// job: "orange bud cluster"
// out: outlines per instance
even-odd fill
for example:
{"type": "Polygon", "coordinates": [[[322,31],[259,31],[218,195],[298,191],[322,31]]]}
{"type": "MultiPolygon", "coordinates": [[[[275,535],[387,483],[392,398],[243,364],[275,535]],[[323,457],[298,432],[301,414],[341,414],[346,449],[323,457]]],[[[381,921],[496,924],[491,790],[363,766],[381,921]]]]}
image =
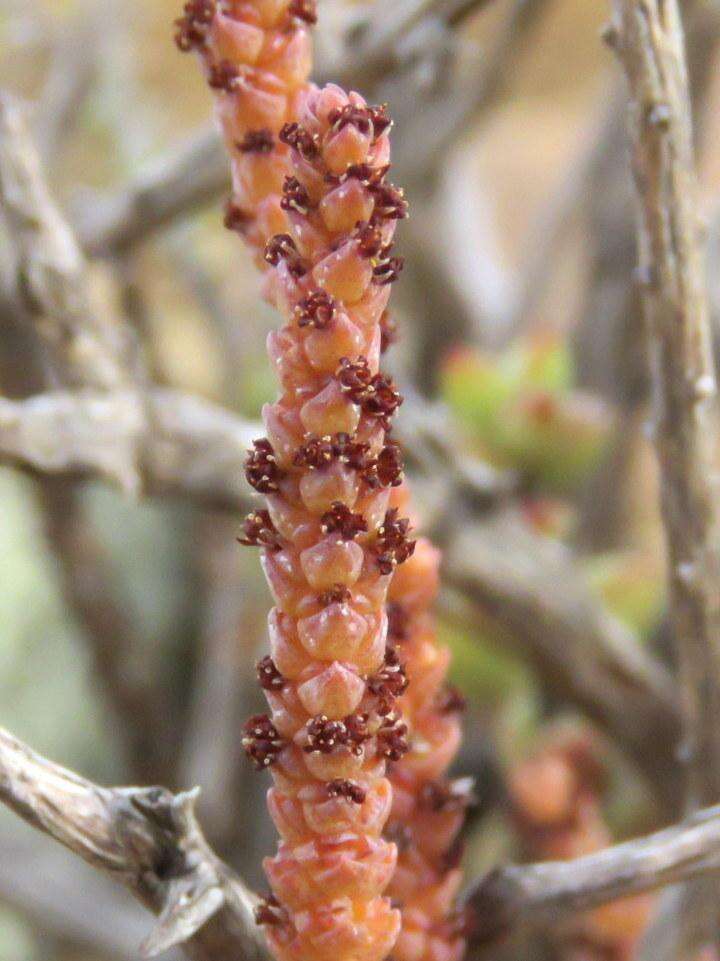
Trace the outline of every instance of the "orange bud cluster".
{"type": "MultiPolygon", "coordinates": [[[[452,907],[462,878],[459,866],[462,849],[458,837],[472,794],[468,780],[448,780],[445,774],[459,747],[461,734],[459,716],[465,704],[460,694],[445,683],[450,651],[437,643],[435,620],[431,610],[438,588],[439,551],[426,538],[420,538],[412,557],[398,572],[390,585],[389,640],[396,648],[409,682],[399,704],[411,734],[410,750],[390,772],[394,800],[387,833],[399,842],[398,866],[389,892],[402,906],[402,930],[392,955],[398,961],[458,961],[464,954],[466,919],[452,907]]],[[[407,512],[408,492],[404,485],[393,492],[392,503],[407,512]]]]}
{"type": "Polygon", "coordinates": [[[411,808],[412,843],[401,855],[402,870],[395,883],[407,905],[408,921],[401,939],[399,959],[457,958],[463,943],[449,906],[459,882],[452,848],[466,796],[441,778],[458,745],[457,701],[440,691],[448,655],[436,648],[425,608],[435,594],[436,554],[424,541],[419,550],[392,494],[402,482],[402,456],[386,434],[402,399],[391,379],[379,372],[380,355],[395,336],[387,308],[391,285],[403,267],[392,248],[396,223],[408,214],[403,192],[388,181],[391,122],[385,110],[331,85],[321,89],[307,83],[311,54],[308,26],[316,20],[313,0],[190,0],[177,24],[177,45],[200,54],[232,163],[233,191],[225,221],[254,247],[265,275],[264,294],[288,321],[268,338],[268,352],[283,389],[279,400],[262,411],[267,433],[248,454],[245,476],[266,503],[246,519],[240,543],[258,547],[276,605],[269,620],[271,654],[258,663],[258,678],[271,710],[246,722],[242,744],[257,769],[269,768],[274,781],[267,803],[282,840],[277,855],[264,863],[272,891],[257,913],[276,958],[285,961],[381,961],[394,946],[400,929],[400,913],[383,894],[397,868],[397,845],[383,833],[393,803],[387,764],[400,789],[399,807],[411,808]],[[395,647],[398,608],[392,608],[393,638],[388,642],[387,596],[393,574],[410,566],[413,573],[397,582],[413,637],[405,644],[416,690],[409,691],[404,658],[395,647]],[[412,735],[399,707],[402,703],[412,719],[412,735]]]}
{"type": "MultiPolygon", "coordinates": [[[[550,732],[546,741],[533,755],[520,763],[509,773],[508,786],[515,820],[527,857],[532,860],[568,860],[601,850],[612,843],[612,835],[603,817],[601,805],[605,775],[597,744],[588,730],[563,729],[550,732]]],[[[617,901],[579,917],[560,933],[565,955],[571,961],[630,961],[647,922],[652,905],[652,897],[642,895],[617,901]]]]}

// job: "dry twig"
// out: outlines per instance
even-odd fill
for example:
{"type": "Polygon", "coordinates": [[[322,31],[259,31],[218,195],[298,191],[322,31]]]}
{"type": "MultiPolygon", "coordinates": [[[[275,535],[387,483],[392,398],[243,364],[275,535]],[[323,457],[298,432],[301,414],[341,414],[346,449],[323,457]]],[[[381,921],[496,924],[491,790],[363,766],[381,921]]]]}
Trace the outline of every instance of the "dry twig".
{"type": "Polygon", "coordinates": [[[37,151],[30,137],[22,110],[8,95],[0,95],[0,207],[12,239],[17,302],[33,321],[37,333],[51,355],[53,367],[64,385],[115,389],[127,384],[126,367],[130,347],[127,330],[93,309],[87,283],[84,260],[75,238],[51,196],[42,173],[37,151]]]}
{"type": "Polygon", "coordinates": [[[680,661],[691,799],[696,806],[720,798],[720,502],[718,498],[717,393],[707,301],[701,231],[697,208],[691,122],[681,24],[675,0],[617,0],[618,51],[627,73],[631,97],[629,121],[635,179],[639,197],[639,276],[650,351],[655,405],[655,440],[661,470],[663,518],[668,542],[671,609],[680,661]]]}
{"type": "Polygon", "coordinates": [[[139,417],[133,393],[53,392],[18,401],[0,398],[0,461],[41,473],[100,476],[122,484],[128,450],[141,450],[138,468],[144,490],[151,494],[178,494],[208,505],[236,510],[247,509],[250,492],[242,474],[247,449],[258,434],[258,427],[203,399],[169,389],[151,389],[144,399],[147,417],[139,417]]]}
{"type": "Polygon", "coordinates": [[[222,863],[208,846],[193,813],[198,791],[175,795],[161,788],[102,788],[42,758],[0,728],[0,800],[31,825],[49,835],[89,863],[120,881],[160,919],[140,949],[145,957],[153,957],[179,944],[193,961],[262,961],[266,955],[253,915],[255,897],[229,867],[222,863]]]}
{"type": "MultiPolygon", "coordinates": [[[[678,655],[684,726],[684,757],[687,763],[689,804],[696,807],[720,798],[720,529],[717,390],[707,298],[703,244],[698,214],[692,124],[682,26],[676,0],[615,0],[615,24],[610,32],[627,75],[630,92],[629,127],[638,204],[639,278],[650,353],[650,367],[655,409],[655,443],[660,466],[662,513],[669,555],[670,612],[678,655]]],[[[681,952],[703,942],[720,944],[716,883],[690,886],[676,906],[681,952]]]]}
{"type": "Polygon", "coordinates": [[[720,866],[720,806],[701,811],[683,824],[570,861],[516,866],[510,865],[496,869],[471,887],[466,899],[474,911],[476,922],[474,936],[476,943],[481,943],[523,928],[548,927],[570,919],[580,913],[616,900],[717,871],[720,866]]]}

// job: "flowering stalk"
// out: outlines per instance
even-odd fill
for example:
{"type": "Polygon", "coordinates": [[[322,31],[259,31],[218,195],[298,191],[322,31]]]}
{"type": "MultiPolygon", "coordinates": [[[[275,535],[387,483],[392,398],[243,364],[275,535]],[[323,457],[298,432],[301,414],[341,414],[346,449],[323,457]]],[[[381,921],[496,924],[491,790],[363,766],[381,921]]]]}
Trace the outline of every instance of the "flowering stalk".
{"type": "MultiPolygon", "coordinates": [[[[396,839],[399,847],[398,865],[389,892],[402,906],[402,930],[392,955],[398,961],[457,961],[465,951],[465,917],[452,906],[462,879],[459,865],[462,849],[458,837],[472,793],[469,779],[450,781],[444,776],[459,747],[461,735],[459,716],[465,705],[462,696],[444,683],[451,654],[437,643],[435,619],[431,609],[437,593],[440,552],[425,538],[418,539],[413,557],[398,571],[389,588],[389,642],[398,649],[409,684],[399,703],[411,735],[409,752],[391,769],[390,778],[393,788],[393,806],[386,833],[396,839]]],[[[393,491],[392,503],[407,510],[409,497],[406,484],[393,491]]]]}
{"type": "Polygon", "coordinates": [[[307,80],[312,64],[312,44],[309,28],[316,20],[316,0],[188,0],[181,18],[176,21],[175,41],[182,52],[195,51],[199,54],[207,81],[215,93],[215,113],[231,160],[232,195],[226,207],[225,224],[242,235],[258,254],[258,263],[263,264],[263,253],[267,239],[288,229],[287,216],[282,207],[283,184],[289,167],[289,148],[277,137],[283,126],[297,115],[308,90],[307,80]]]}
{"type": "MultiPolygon", "coordinates": [[[[586,730],[570,728],[550,729],[544,742],[535,752],[512,769],[508,779],[508,787],[515,823],[527,857],[532,860],[568,860],[601,850],[612,844],[612,836],[603,816],[601,802],[606,773],[592,734],[586,730]]],[[[567,961],[631,961],[654,904],[652,895],[639,895],[613,902],[578,917],[559,936],[567,961]]]]}
{"type": "MultiPolygon", "coordinates": [[[[279,401],[263,410],[268,436],[256,442],[245,469],[251,486],[266,497],[266,507],[247,518],[242,543],[260,546],[267,578],[277,605],[270,617],[271,654],[257,668],[272,713],[248,721],[243,744],[258,768],[270,767],[275,783],[269,794],[269,809],[282,838],[278,854],[264,864],[274,893],[257,913],[275,953],[281,959],[381,959],[393,948],[400,926],[399,914],[382,895],[396,867],[397,846],[381,836],[393,802],[385,764],[399,761],[408,749],[407,730],[397,705],[407,686],[404,668],[387,633],[386,595],[396,567],[414,556],[408,521],[399,516],[404,494],[391,503],[391,492],[403,481],[400,451],[386,436],[401,398],[390,380],[378,372],[380,353],[393,337],[386,309],[390,288],[403,263],[391,253],[395,224],[407,214],[403,193],[388,182],[390,122],[385,110],[331,85],[322,90],[305,83],[311,59],[307,26],[316,16],[310,0],[260,0],[220,3],[195,0],[178,23],[179,46],[199,50],[210,85],[218,91],[218,117],[233,160],[233,193],[225,221],[261,253],[266,297],[287,317],[287,325],[269,337],[268,350],[284,391],[279,401]]],[[[412,812],[412,842],[400,856],[404,872],[395,883],[408,903],[409,925],[401,940],[402,958],[455,957],[462,943],[445,919],[458,882],[458,870],[446,871],[445,856],[461,820],[459,799],[438,798],[454,789],[438,780],[458,745],[457,724],[437,698],[446,663],[425,632],[423,606],[433,598],[437,555],[424,541],[414,567],[419,582],[400,589],[415,638],[407,644],[418,693],[404,703],[413,716],[418,739],[397,775],[400,804],[412,812]],[[407,877],[414,865],[424,869],[425,899],[407,877]],[[422,938],[423,951],[409,949],[422,938]]]]}
{"type": "Polygon", "coordinates": [[[387,182],[390,123],[384,111],[331,85],[323,90],[305,84],[310,58],[306,25],[315,15],[308,0],[258,0],[222,3],[194,0],[178,23],[179,46],[200,51],[210,85],[218,91],[218,117],[233,158],[233,196],[226,221],[261,251],[266,268],[265,296],[287,317],[287,325],[269,337],[268,350],[282,386],[282,397],[263,411],[268,437],[256,442],[247,462],[247,478],[267,503],[246,520],[242,543],[258,546],[276,605],[270,616],[271,655],[260,662],[257,673],[272,712],[249,720],[242,743],[258,768],[270,767],[275,781],[267,802],[282,839],[277,855],[264,863],[274,893],[257,913],[276,957],[290,961],[381,960],[396,941],[401,916],[382,895],[395,869],[397,847],[381,837],[393,797],[384,767],[407,751],[406,729],[394,704],[406,681],[393,651],[387,648],[386,595],[392,572],[414,552],[407,524],[389,505],[390,490],[403,476],[399,451],[385,436],[401,399],[390,380],[378,373],[384,310],[401,262],[390,253],[395,224],[407,212],[402,193],[387,182]]]}

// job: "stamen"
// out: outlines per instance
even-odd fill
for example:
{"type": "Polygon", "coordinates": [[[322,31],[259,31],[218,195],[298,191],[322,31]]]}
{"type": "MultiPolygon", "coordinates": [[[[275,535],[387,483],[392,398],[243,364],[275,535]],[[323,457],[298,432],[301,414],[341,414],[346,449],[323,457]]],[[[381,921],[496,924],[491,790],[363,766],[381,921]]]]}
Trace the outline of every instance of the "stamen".
{"type": "Polygon", "coordinates": [[[379,528],[375,542],[372,549],[376,556],[376,561],[380,570],[383,575],[388,575],[392,573],[396,566],[404,562],[412,556],[417,542],[409,539],[410,523],[408,519],[398,519],[398,508],[391,508],[386,514],[383,526],[379,528]]]}
{"type": "Polygon", "coordinates": [[[336,312],[336,301],[324,291],[318,290],[313,292],[298,302],[293,312],[299,327],[311,327],[322,330],[327,329],[334,320],[336,312]]]}
{"type": "Polygon", "coordinates": [[[265,439],[253,440],[253,449],[248,451],[245,466],[245,475],[249,483],[257,492],[265,494],[277,492],[279,481],[285,476],[278,466],[273,448],[269,440],[265,439]]]}
{"type": "Polygon", "coordinates": [[[311,161],[317,158],[320,152],[319,139],[317,135],[311,133],[300,124],[296,122],[284,124],[279,133],[279,140],[294,149],[306,160],[311,161]]]}
{"type": "Polygon", "coordinates": [[[258,546],[274,552],[280,550],[282,546],[277,531],[274,526],[267,510],[258,510],[249,514],[243,524],[244,537],[238,538],[239,543],[248,546],[258,546]]]}
{"type": "Polygon", "coordinates": [[[321,529],[324,534],[338,533],[343,540],[348,541],[353,540],[358,534],[367,532],[368,528],[363,515],[354,513],[342,502],[336,501],[331,505],[331,509],[321,516],[321,529]]]}
{"type": "Polygon", "coordinates": [[[284,746],[284,742],[267,714],[259,714],[252,717],[247,721],[244,727],[244,735],[241,743],[247,755],[253,763],[257,770],[261,770],[275,763],[277,756],[282,750],[284,746]]]}
{"type": "Polygon", "coordinates": [[[231,93],[237,84],[240,74],[237,66],[226,60],[224,60],[217,64],[212,64],[209,69],[208,76],[208,84],[213,89],[220,90],[231,93]]]}
{"type": "Polygon", "coordinates": [[[288,175],[283,183],[282,196],[280,203],[281,208],[287,211],[293,210],[306,216],[311,204],[309,195],[305,187],[301,184],[297,178],[288,175]]]}
{"type": "Polygon", "coordinates": [[[204,47],[206,42],[207,27],[212,22],[216,9],[215,0],[189,0],[184,4],[183,15],[175,21],[176,32],[174,37],[177,47],[183,52],[188,52],[194,49],[200,49],[204,47]]]}
{"type": "Polygon", "coordinates": [[[332,798],[337,797],[342,797],[358,805],[363,803],[366,798],[366,793],[365,789],[355,782],[348,780],[340,779],[336,779],[328,783],[327,788],[328,796],[332,798]]]}
{"type": "Polygon", "coordinates": [[[308,268],[300,256],[293,238],[288,234],[277,234],[268,241],[265,248],[264,258],[266,262],[273,266],[278,266],[281,260],[284,260],[290,273],[296,277],[305,276],[308,268]]]}
{"type": "Polygon", "coordinates": [[[286,680],[277,668],[272,658],[269,655],[264,657],[257,663],[256,667],[259,684],[265,690],[271,690],[275,691],[280,690],[285,686],[286,680]]]}

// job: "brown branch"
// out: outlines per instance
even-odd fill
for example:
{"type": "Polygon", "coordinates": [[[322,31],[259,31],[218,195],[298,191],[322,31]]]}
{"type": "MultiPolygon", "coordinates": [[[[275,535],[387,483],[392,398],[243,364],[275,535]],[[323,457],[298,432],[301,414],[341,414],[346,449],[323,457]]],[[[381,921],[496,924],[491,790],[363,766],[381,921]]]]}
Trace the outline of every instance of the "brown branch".
{"type": "Polygon", "coordinates": [[[18,401],[0,398],[0,461],[40,473],[102,477],[124,486],[127,450],[141,450],[138,467],[142,490],[154,495],[178,494],[207,505],[236,510],[247,509],[251,494],[242,474],[246,451],[260,431],[258,426],[241,420],[228,411],[202,399],[173,390],[157,388],[149,391],[144,400],[145,416],[139,416],[134,393],[53,392],[18,401]]]}
{"type": "Polygon", "coordinates": [[[76,240],[50,193],[42,173],[39,157],[28,131],[22,109],[8,96],[0,93],[0,211],[5,219],[12,242],[17,303],[31,321],[40,340],[49,352],[55,372],[64,385],[114,389],[127,384],[127,361],[132,345],[127,329],[94,309],[88,287],[84,260],[76,240]]]}
{"type": "Polygon", "coordinates": [[[682,30],[675,0],[616,0],[617,48],[628,78],[631,96],[629,122],[638,205],[639,274],[649,344],[656,414],[655,439],[661,474],[661,503],[669,554],[670,607],[678,649],[685,716],[685,750],[689,768],[691,801],[698,806],[720,798],[720,502],[718,498],[717,393],[708,310],[700,223],[698,218],[691,121],[682,30]]]}
{"type": "Polygon", "coordinates": [[[680,736],[680,719],[673,684],[662,668],[640,648],[632,632],[611,616],[582,580],[571,552],[562,545],[533,534],[510,510],[467,524],[452,533],[445,545],[444,582],[461,591],[472,606],[469,617],[476,622],[478,614],[503,632],[503,640],[534,667],[547,690],[561,700],[576,705],[605,729],[651,781],[658,796],[670,810],[678,810],[678,784],[670,774],[676,767],[674,753],[680,736]]]}
{"type": "Polygon", "coordinates": [[[140,949],[145,957],[153,957],[179,944],[194,961],[261,961],[267,956],[252,914],[256,898],[230,868],[223,864],[207,845],[193,812],[197,791],[174,795],[162,788],[103,788],[46,760],[0,728],[0,800],[32,826],[54,838],[85,861],[116,879],[160,918],[140,949]]]}
{"type": "Polygon", "coordinates": [[[645,837],[608,848],[602,851],[570,861],[500,867],[472,886],[467,896],[475,921],[473,940],[477,945],[524,928],[545,928],[573,918],[579,913],[627,897],[716,872],[720,869],[720,806],[703,810],[683,823],[645,837]]]}

